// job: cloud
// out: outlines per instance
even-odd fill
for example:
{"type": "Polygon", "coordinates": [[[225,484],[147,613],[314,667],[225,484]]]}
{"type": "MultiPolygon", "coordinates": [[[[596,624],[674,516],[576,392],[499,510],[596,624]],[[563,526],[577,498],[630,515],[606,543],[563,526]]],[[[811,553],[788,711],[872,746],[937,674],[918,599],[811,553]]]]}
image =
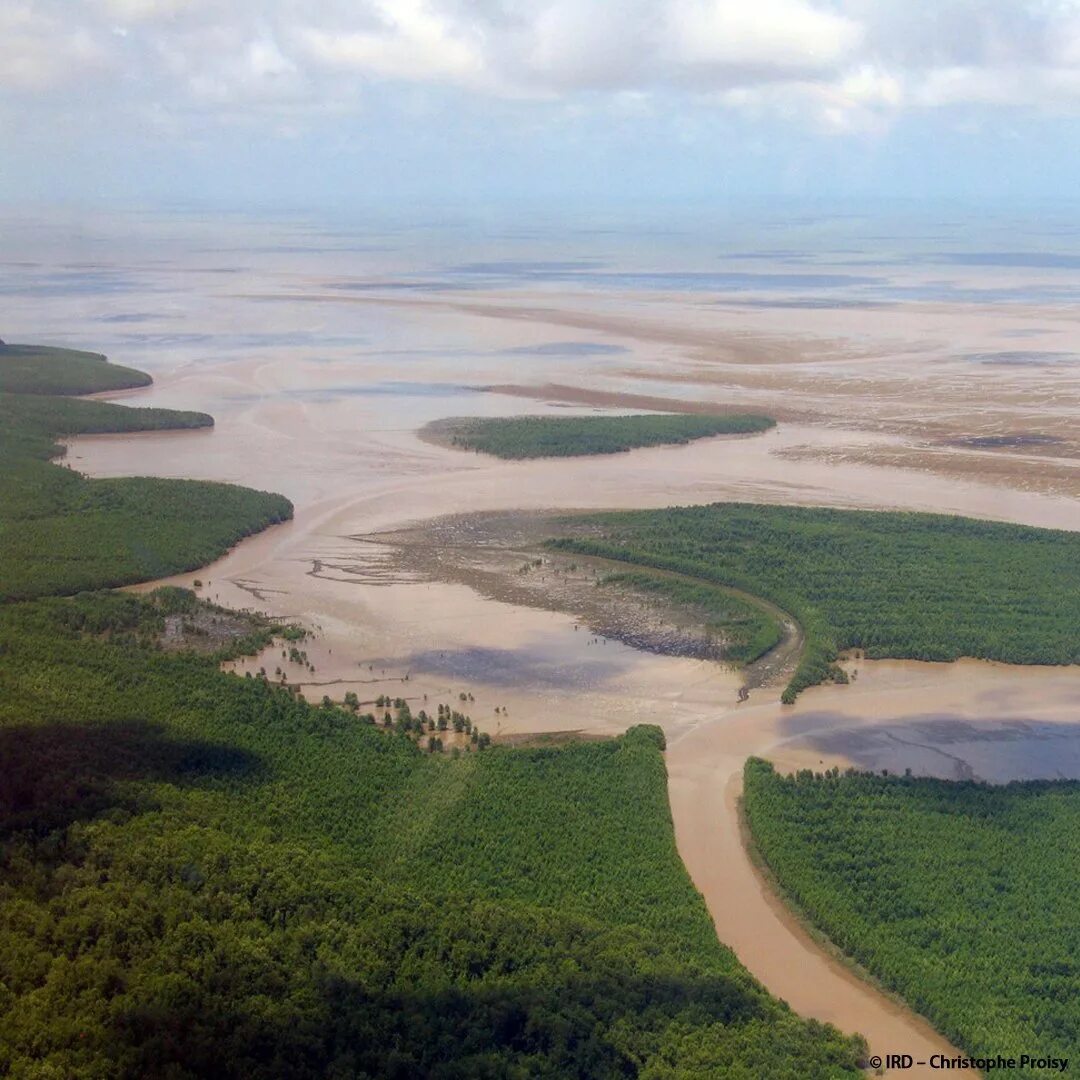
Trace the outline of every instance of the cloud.
{"type": "Polygon", "coordinates": [[[186,11],[203,6],[201,0],[101,0],[99,6],[106,15],[122,23],[137,22],[175,16],[186,11]]]}
{"type": "Polygon", "coordinates": [[[829,131],[875,130],[905,110],[1004,108],[1080,112],[1080,0],[937,0],[931,5],[902,0],[486,0],[229,0],[11,0],[0,9],[4,57],[0,65],[0,99],[65,94],[70,110],[79,110],[92,81],[94,100],[115,109],[218,111],[231,120],[247,115],[251,122],[286,105],[295,113],[359,108],[371,92],[423,86],[514,102],[558,102],[554,116],[578,115],[604,98],[612,110],[675,94],[700,107],[808,118],[829,131]]]}
{"type": "Polygon", "coordinates": [[[757,0],[731,3],[714,0],[676,0],[670,8],[671,65],[676,72],[711,83],[772,82],[833,72],[852,52],[863,34],[856,21],[798,0],[757,0]]]}
{"type": "Polygon", "coordinates": [[[627,0],[618,19],[614,19],[601,0],[554,0],[538,7],[534,18],[518,25],[501,57],[495,57],[495,64],[504,85],[520,80],[534,91],[559,94],[582,90],[618,91],[637,88],[655,80],[655,49],[649,45],[661,34],[660,19],[653,5],[627,0]]]}
{"type": "Polygon", "coordinates": [[[85,78],[104,71],[109,67],[109,51],[96,37],[90,28],[66,22],[61,11],[55,14],[32,3],[15,3],[0,7],[0,39],[3,43],[3,56],[0,60],[0,90],[18,93],[45,93],[75,78],[85,78]]]}
{"type": "Polygon", "coordinates": [[[453,21],[422,0],[383,0],[372,7],[380,23],[377,29],[357,32],[346,30],[329,31],[309,24],[299,31],[299,40],[313,63],[394,80],[417,81],[459,81],[467,84],[477,79],[485,63],[467,24],[453,21]]]}

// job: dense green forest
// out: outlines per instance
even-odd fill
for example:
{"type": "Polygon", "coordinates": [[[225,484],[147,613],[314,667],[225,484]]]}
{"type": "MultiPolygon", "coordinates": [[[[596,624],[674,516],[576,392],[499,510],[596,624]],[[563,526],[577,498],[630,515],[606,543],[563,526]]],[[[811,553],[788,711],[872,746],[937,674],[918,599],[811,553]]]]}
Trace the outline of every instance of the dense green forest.
{"type": "Polygon", "coordinates": [[[148,599],[110,593],[0,606],[0,1073],[18,1078],[265,1077],[791,1077],[853,1077],[860,1044],[799,1018],[768,996],[720,943],[674,848],[659,729],[640,727],[613,741],[539,749],[493,748],[457,756],[422,753],[407,737],[365,722],[348,709],[308,704],[264,679],[224,674],[213,658],[157,646],[167,612],[190,609],[194,599],[174,590],[148,599]]]}
{"type": "Polygon", "coordinates": [[[937,515],[730,504],[576,516],[562,521],[569,534],[549,542],[555,548],[661,568],[735,587],[767,599],[799,619],[806,636],[805,651],[783,698],[789,703],[806,686],[845,676],[834,662],[841,649],[862,649],[868,657],[948,661],[965,656],[1025,664],[1066,664],[1080,661],[1080,534],[937,515]]]}
{"type": "MultiPolygon", "coordinates": [[[[752,759],[745,767],[745,811],[757,848],[797,908],[844,950],[927,1017],[949,1039],[976,1056],[1034,1054],[1075,1059],[1080,1049],[1080,891],[1075,870],[1080,863],[1080,784],[1073,782],[1017,782],[1005,786],[852,773],[778,775],[768,763],[752,759]]],[[[1020,1071],[1014,1075],[1042,1076],[1047,1073],[1020,1071]]]]}
{"type": "Polygon", "coordinates": [[[657,596],[702,621],[707,632],[723,642],[723,658],[738,663],[752,663],[778,644],[781,639],[781,628],[771,615],[760,607],[733,595],[730,591],[707,582],[641,571],[629,571],[607,575],[599,581],[601,585],[625,588],[647,596],[657,596]]]}
{"type": "Polygon", "coordinates": [[[120,390],[149,385],[153,381],[146,372],[109,363],[104,355],[85,351],[35,345],[0,343],[0,392],[71,395],[120,390]]]}
{"type": "MultiPolygon", "coordinates": [[[[285,499],[221,485],[141,480],[89,481],[51,462],[56,435],[78,431],[203,425],[207,417],[20,396],[1,400],[0,479],[9,498],[0,511],[0,764],[0,1074],[17,1078],[330,1078],[494,1077],[790,1078],[855,1076],[862,1042],[796,1016],[760,988],[722,945],[674,847],[659,729],[642,727],[608,742],[530,749],[491,747],[484,735],[450,754],[424,753],[406,723],[408,702],[393,701],[398,720],[381,726],[355,694],[316,706],[265,676],[242,678],[219,670],[222,658],[297,635],[262,618],[218,610],[175,588],[140,597],[107,591],[13,602],[11,597],[110,584],[201,562],[239,534],[289,512],[285,499]]],[[[457,729],[458,714],[443,705],[439,718],[457,729]]]]}
{"type": "MultiPolygon", "coordinates": [[[[63,435],[209,427],[213,419],[204,413],[128,407],[104,402],[21,392],[0,394],[0,547],[0,599],[7,600],[126,584],[197,568],[217,558],[243,537],[293,515],[291,504],[281,496],[218,483],[137,477],[91,480],[50,460],[63,453],[55,440],[63,435]]],[[[0,371],[8,372],[4,386],[29,387],[77,387],[83,391],[108,389],[145,379],[141,373],[115,367],[94,354],[7,345],[0,354],[0,371]],[[10,350],[16,350],[19,362],[8,371],[10,350]],[[36,377],[32,365],[43,364],[44,374],[36,377]]]]}
{"type": "Polygon", "coordinates": [[[506,418],[464,418],[441,422],[438,426],[452,445],[509,459],[575,456],[616,453],[639,447],[684,443],[711,435],[759,433],[776,425],[773,419],[758,415],[643,414],[623,416],[522,416],[506,418]]]}

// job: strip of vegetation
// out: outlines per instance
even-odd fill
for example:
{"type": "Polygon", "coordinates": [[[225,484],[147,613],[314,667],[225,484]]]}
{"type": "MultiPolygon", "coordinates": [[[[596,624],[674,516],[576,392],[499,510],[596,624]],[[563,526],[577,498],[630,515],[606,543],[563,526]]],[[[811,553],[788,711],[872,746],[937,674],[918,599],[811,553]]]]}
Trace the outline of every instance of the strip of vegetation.
{"type": "Polygon", "coordinates": [[[311,706],[264,679],[226,676],[207,655],[163,652],[157,645],[164,614],[192,609],[188,593],[146,600],[123,594],[96,594],[0,607],[0,971],[0,1073],[13,1076],[396,1077],[556,1076],[623,1077],[853,1077],[861,1043],[797,1017],[766,994],[720,943],[674,848],[659,729],[636,727],[619,740],[531,750],[497,748],[454,756],[423,753],[408,739],[331,705],[311,706]]]}
{"type": "Polygon", "coordinates": [[[937,515],[775,507],[733,503],[708,506],[581,516],[563,521],[572,534],[550,541],[554,548],[676,571],[762,596],[796,617],[805,631],[806,649],[782,700],[790,703],[803,688],[831,679],[847,680],[835,661],[840,650],[862,649],[868,657],[947,661],[966,656],[1023,664],[1068,664],[1080,661],[1080,534],[937,515]]]}
{"type": "MultiPolygon", "coordinates": [[[[1080,852],[1080,785],[1074,782],[1023,782],[1005,786],[853,773],[778,775],[769,763],[751,758],[745,769],[745,812],[758,849],[796,907],[841,948],[933,1022],[939,1031],[971,1054],[1075,1058],[1080,1041],[1080,931],[1075,865],[1080,852]]],[[[1047,1076],[1048,1072],[1022,1068],[1016,1076],[1047,1076]]]]}
{"type": "Polygon", "coordinates": [[[463,418],[439,422],[437,428],[453,446],[486,453],[506,459],[577,456],[617,453],[640,447],[670,444],[683,444],[696,439],[723,434],[748,434],[761,432],[775,426],[773,418],[757,415],[642,414],[625,416],[524,416],[505,418],[463,418]]]}
{"type": "MultiPolygon", "coordinates": [[[[128,584],[198,568],[218,557],[245,536],[292,516],[292,504],[281,496],[218,483],[144,478],[90,480],[49,460],[64,452],[55,440],[63,435],[208,427],[214,422],[207,414],[160,409],[135,409],[117,404],[27,393],[0,393],[0,484],[5,494],[0,506],[0,601],[128,584]]],[[[62,393],[55,387],[77,385],[80,391],[114,388],[116,381],[129,385],[131,378],[96,355],[46,349],[44,362],[31,347],[5,346],[5,350],[23,350],[24,368],[18,386],[52,385],[51,394],[62,393]],[[35,377],[30,369],[43,362],[44,374],[35,377]]],[[[0,371],[7,370],[0,354],[0,371]]]]}
{"type": "Polygon", "coordinates": [[[23,425],[54,435],[65,436],[82,434],[136,432],[213,427],[214,420],[208,413],[158,408],[135,408],[103,401],[44,395],[0,393],[0,421],[6,430],[23,425]]]}
{"type": "Polygon", "coordinates": [[[64,455],[64,447],[55,443],[55,438],[83,434],[120,433],[205,428],[213,427],[213,418],[206,413],[156,408],[134,408],[107,402],[57,396],[0,393],[0,454],[35,457],[44,460],[64,455]]]}
{"type": "Polygon", "coordinates": [[[35,345],[0,343],[0,392],[53,395],[75,395],[128,389],[150,385],[153,379],[145,372],[109,363],[104,355],[85,351],[35,345]]]}
{"type": "Polygon", "coordinates": [[[744,664],[751,663],[767,653],[781,641],[782,631],[776,620],[760,607],[734,596],[730,591],[700,580],[691,580],[639,571],[630,571],[605,576],[599,584],[627,588],[642,594],[658,596],[699,618],[704,624],[706,632],[721,642],[723,659],[744,664]]]}

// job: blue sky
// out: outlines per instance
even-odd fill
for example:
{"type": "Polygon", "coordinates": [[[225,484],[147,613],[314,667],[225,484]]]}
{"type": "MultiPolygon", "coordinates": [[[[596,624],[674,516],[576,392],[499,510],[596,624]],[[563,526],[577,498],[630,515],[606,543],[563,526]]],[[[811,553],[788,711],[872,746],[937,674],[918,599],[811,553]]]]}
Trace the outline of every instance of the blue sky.
{"type": "Polygon", "coordinates": [[[0,7],[0,122],[7,150],[0,157],[0,195],[8,200],[280,206],[500,202],[575,204],[669,200],[727,202],[745,199],[886,197],[1019,203],[1073,198],[1080,175],[1080,0],[9,0],[0,7]]]}

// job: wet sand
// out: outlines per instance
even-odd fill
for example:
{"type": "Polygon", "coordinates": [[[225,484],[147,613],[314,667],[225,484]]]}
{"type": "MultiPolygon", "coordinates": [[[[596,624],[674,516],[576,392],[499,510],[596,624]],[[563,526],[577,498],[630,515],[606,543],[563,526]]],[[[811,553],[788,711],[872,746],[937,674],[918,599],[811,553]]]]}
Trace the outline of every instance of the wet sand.
{"type": "Polygon", "coordinates": [[[612,734],[641,721],[661,723],[668,733],[672,811],[680,850],[716,921],[719,935],[768,988],[801,1012],[866,1034],[876,1052],[912,1052],[938,1045],[923,1023],[852,976],[812,942],[764,887],[741,841],[736,803],[744,758],[759,753],[784,768],[839,763],[1001,779],[1072,771],[1078,760],[1071,726],[1080,714],[1080,671],[966,663],[951,665],[862,663],[854,686],[813,688],[790,710],[778,705],[778,688],[755,689],[748,704],[736,704],[739,675],[706,661],[648,654],[587,634],[572,615],[485,596],[467,585],[411,573],[369,534],[414,525],[438,516],[491,510],[655,507],[724,499],[952,512],[1065,529],[1080,528],[1074,466],[1080,383],[1080,325],[1070,308],[1041,304],[915,303],[874,308],[784,309],[768,298],[572,289],[564,284],[462,295],[329,292],[322,257],[299,268],[284,255],[265,268],[171,278],[156,269],[152,294],[99,297],[77,308],[56,300],[29,301],[8,338],[33,338],[33,326],[54,325],[72,342],[107,349],[116,361],[149,368],[157,384],[125,401],[208,411],[218,420],[213,431],[71,440],[70,462],[91,475],[151,474],[225,480],[283,492],[297,503],[297,519],[254,538],[199,574],[208,598],[300,620],[317,631],[307,648],[316,672],[287,671],[314,698],[355,689],[364,701],[383,693],[448,701],[471,692],[470,711],[483,730],[506,737],[544,731],[612,734]],[[416,434],[431,419],[608,408],[758,408],[786,421],[761,437],[641,450],[604,458],[502,463],[425,443],[416,434]],[[977,453],[952,441],[1020,432],[1060,438],[1052,452],[1022,447],[977,453]],[[125,319],[141,303],[158,338],[124,337],[120,348],[100,342],[101,316],[125,319]],[[178,335],[195,324],[209,331],[206,345],[178,335]]]}

